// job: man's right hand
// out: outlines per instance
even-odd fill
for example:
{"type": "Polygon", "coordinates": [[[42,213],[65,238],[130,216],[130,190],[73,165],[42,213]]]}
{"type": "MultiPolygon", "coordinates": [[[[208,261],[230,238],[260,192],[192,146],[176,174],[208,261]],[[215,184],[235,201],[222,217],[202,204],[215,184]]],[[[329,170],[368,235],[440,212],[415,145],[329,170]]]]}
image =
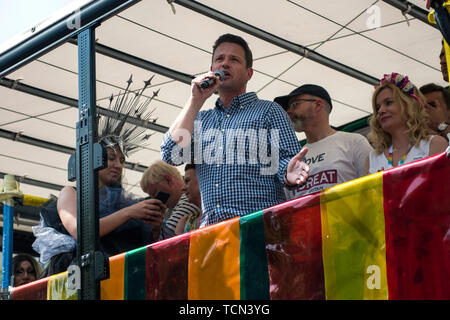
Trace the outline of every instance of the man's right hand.
{"type": "Polygon", "coordinates": [[[205,102],[217,89],[220,83],[218,77],[213,85],[205,89],[200,86],[202,81],[208,78],[215,77],[214,73],[212,71],[198,76],[191,81],[191,94],[187,102],[175,121],[170,128],[169,131],[171,137],[179,146],[184,147],[188,146],[191,142],[191,138],[194,128],[194,122],[198,114],[205,102]]]}
{"type": "Polygon", "coordinates": [[[211,70],[209,72],[198,76],[191,81],[191,95],[190,99],[194,106],[198,108],[198,112],[200,110],[206,100],[217,90],[220,83],[219,77],[215,75],[211,70]],[[216,78],[215,83],[209,87],[204,89],[200,87],[201,82],[209,78],[216,78]]]}

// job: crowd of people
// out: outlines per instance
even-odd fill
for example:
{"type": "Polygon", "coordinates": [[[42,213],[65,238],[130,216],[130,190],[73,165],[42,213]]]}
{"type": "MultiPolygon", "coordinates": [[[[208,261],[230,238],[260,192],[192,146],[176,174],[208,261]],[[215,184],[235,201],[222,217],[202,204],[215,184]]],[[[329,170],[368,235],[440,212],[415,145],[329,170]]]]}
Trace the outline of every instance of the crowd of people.
{"type": "MultiPolygon", "coordinates": [[[[252,53],[246,41],[238,36],[225,33],[214,43],[210,71],[192,80],[190,95],[185,106],[164,137],[161,146],[162,161],[152,163],[142,175],[141,189],[150,196],[142,200],[125,192],[121,183],[126,155],[126,138],[122,136],[100,136],[99,140],[107,149],[107,167],[99,171],[99,226],[101,249],[109,256],[143,246],[231,218],[241,216],[369,174],[395,167],[442,152],[447,148],[450,134],[450,89],[432,83],[423,85],[419,90],[406,75],[394,73],[384,75],[374,90],[372,100],[373,113],[370,119],[370,132],[367,137],[357,133],[339,132],[330,125],[329,116],[333,109],[333,99],[324,87],[313,84],[305,84],[285,95],[281,95],[272,101],[259,99],[255,92],[247,92],[247,83],[253,78],[252,53]],[[218,96],[214,109],[201,110],[208,98],[216,92],[218,96]],[[306,144],[301,147],[295,132],[305,132],[306,144]],[[160,192],[168,194],[166,201],[157,198],[160,192]],[[176,166],[184,165],[184,180],[176,166]],[[223,77],[217,74],[216,70],[222,71],[223,77]],[[209,86],[202,85],[209,78],[209,86]]],[[[66,270],[76,257],[77,219],[77,195],[75,187],[65,187],[61,191],[57,202],[41,211],[41,225],[35,228],[36,240],[32,247],[40,254],[40,261],[45,267],[41,273],[38,265],[22,256],[17,256],[14,266],[15,285],[66,270]]],[[[448,81],[447,64],[441,52],[441,63],[444,80],[448,81]]]]}

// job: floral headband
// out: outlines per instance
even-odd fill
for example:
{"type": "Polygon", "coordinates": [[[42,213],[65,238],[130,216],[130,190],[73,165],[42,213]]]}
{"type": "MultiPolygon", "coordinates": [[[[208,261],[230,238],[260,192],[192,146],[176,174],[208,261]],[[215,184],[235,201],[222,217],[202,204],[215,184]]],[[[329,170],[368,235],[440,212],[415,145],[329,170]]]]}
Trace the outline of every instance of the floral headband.
{"type": "Polygon", "coordinates": [[[414,98],[423,106],[423,104],[421,100],[414,93],[414,85],[409,81],[408,76],[404,76],[398,73],[392,72],[394,73],[388,74],[384,74],[384,77],[381,79],[379,84],[375,86],[375,88],[386,83],[391,83],[397,86],[400,90],[414,98]]]}

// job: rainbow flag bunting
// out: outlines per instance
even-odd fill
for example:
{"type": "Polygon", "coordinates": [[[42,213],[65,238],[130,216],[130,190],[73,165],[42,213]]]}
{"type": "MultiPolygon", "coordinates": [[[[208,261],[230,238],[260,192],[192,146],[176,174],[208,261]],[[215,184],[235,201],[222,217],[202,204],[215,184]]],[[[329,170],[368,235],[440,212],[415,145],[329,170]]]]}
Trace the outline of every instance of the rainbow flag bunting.
{"type": "MultiPolygon", "coordinates": [[[[318,193],[297,199],[242,217],[235,218],[116,256],[110,258],[110,279],[101,282],[101,298],[110,300],[119,299],[161,299],[200,300],[231,299],[254,300],[277,299],[363,299],[376,300],[399,299],[450,299],[450,185],[445,179],[450,176],[450,160],[443,154],[342,184],[318,193]]],[[[67,290],[67,272],[13,290],[12,299],[74,299],[77,295],[67,290]]]]}

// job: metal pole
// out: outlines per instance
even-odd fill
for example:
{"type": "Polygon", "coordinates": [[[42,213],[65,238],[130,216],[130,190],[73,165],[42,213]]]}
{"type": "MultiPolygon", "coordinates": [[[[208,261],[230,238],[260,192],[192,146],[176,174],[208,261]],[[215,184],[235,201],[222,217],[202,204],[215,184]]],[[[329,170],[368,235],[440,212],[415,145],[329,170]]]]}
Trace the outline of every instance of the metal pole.
{"type": "Polygon", "coordinates": [[[79,91],[79,121],[77,125],[77,147],[75,159],[77,188],[77,260],[81,278],[80,282],[81,286],[78,291],[78,298],[82,300],[94,300],[100,298],[100,286],[95,274],[96,262],[95,256],[99,248],[98,199],[98,174],[94,166],[95,147],[97,136],[96,113],[96,87],[95,64],[95,30],[93,26],[79,33],[78,38],[79,91]]]}
{"type": "MultiPolygon", "coordinates": [[[[13,226],[14,206],[4,203],[3,208],[3,237],[2,268],[2,279],[1,283],[2,293],[9,292],[9,287],[11,284],[12,267],[13,241],[13,226]]],[[[9,202],[10,200],[6,200],[9,202]]]]}
{"type": "Polygon", "coordinates": [[[434,28],[438,29],[437,26],[433,25],[428,22],[428,11],[425,10],[408,1],[400,0],[382,0],[386,3],[398,9],[403,13],[408,14],[426,24],[433,28],[434,28]]]}
{"type": "MultiPolygon", "coordinates": [[[[2,260],[1,299],[9,299],[9,295],[10,291],[12,271],[13,247],[13,228],[14,206],[14,200],[10,198],[3,201],[3,219],[2,260]]],[[[3,185],[0,190],[6,193],[16,191],[18,191],[18,185],[13,175],[5,175],[3,185]]]]}

